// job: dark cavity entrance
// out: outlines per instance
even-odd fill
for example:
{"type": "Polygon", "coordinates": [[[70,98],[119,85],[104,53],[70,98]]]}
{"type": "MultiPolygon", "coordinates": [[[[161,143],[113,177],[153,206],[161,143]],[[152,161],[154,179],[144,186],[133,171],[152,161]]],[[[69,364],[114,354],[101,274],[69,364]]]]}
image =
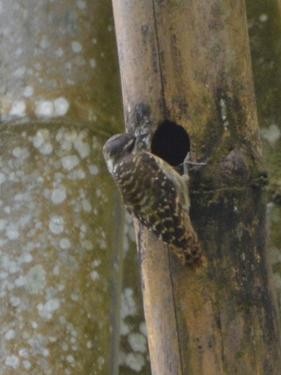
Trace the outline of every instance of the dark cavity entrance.
{"type": "Polygon", "coordinates": [[[184,128],[174,122],[166,120],[159,125],[152,138],[151,148],[151,152],[156,155],[163,159],[171,165],[174,166],[179,166],[184,160],[187,154],[190,150],[190,142],[188,134],[184,128]]]}

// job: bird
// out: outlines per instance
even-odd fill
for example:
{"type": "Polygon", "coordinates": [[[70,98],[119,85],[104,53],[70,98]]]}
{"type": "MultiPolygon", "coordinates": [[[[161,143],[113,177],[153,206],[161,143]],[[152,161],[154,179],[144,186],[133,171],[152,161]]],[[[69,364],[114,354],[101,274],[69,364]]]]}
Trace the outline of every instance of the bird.
{"type": "Polygon", "coordinates": [[[137,137],[133,134],[129,133],[115,134],[105,142],[103,149],[103,153],[108,170],[119,188],[123,199],[124,204],[128,211],[138,219],[140,223],[156,236],[160,240],[167,244],[184,265],[198,263],[202,254],[201,248],[196,231],[194,229],[189,215],[190,203],[188,188],[188,175],[181,175],[167,162],[161,158],[147,150],[139,148],[137,137]]]}

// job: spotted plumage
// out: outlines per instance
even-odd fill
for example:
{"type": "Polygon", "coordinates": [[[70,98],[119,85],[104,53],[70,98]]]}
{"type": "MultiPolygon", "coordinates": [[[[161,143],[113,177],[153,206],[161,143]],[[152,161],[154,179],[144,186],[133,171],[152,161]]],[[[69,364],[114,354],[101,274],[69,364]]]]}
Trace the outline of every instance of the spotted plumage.
{"type": "Polygon", "coordinates": [[[149,230],[153,233],[161,240],[170,245],[174,252],[181,258],[184,263],[195,263],[201,256],[200,246],[195,232],[192,226],[189,215],[189,201],[187,181],[187,176],[180,176],[173,167],[166,162],[155,155],[147,151],[137,149],[136,140],[134,136],[126,133],[111,137],[106,143],[103,150],[106,162],[109,170],[120,189],[122,194],[124,203],[128,210],[149,230]]]}

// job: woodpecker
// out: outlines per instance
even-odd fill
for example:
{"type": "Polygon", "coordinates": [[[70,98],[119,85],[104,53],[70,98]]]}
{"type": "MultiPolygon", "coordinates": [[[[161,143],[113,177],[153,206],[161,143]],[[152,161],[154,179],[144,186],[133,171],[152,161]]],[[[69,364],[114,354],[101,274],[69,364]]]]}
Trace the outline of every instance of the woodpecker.
{"type": "Polygon", "coordinates": [[[113,135],[105,144],[103,148],[104,157],[109,171],[120,190],[126,209],[132,214],[150,231],[159,239],[168,244],[174,253],[179,257],[183,264],[193,264],[198,262],[201,257],[201,250],[197,235],[192,225],[189,214],[190,203],[188,191],[188,175],[181,176],[172,166],[162,159],[148,151],[139,148],[137,144],[137,140],[134,135],[127,133],[113,135]]]}

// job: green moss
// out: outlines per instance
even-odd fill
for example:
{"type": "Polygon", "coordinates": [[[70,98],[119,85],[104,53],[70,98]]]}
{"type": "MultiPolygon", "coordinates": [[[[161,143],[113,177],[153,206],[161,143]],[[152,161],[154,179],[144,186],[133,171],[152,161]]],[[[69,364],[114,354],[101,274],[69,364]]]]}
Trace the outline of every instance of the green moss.
{"type": "Polygon", "coordinates": [[[277,262],[279,263],[275,263],[272,268],[273,272],[274,273],[278,273],[281,277],[281,262],[277,262]]]}

